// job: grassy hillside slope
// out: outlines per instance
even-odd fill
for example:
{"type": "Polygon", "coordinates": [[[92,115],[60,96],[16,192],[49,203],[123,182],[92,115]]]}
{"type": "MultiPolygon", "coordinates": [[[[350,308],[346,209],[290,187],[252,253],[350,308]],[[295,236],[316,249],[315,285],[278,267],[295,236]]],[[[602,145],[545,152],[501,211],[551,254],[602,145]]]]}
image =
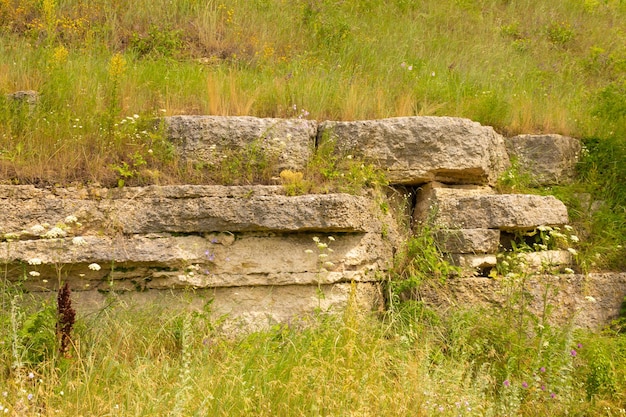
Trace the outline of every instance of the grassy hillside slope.
{"type": "MultiPolygon", "coordinates": [[[[531,192],[554,193],[567,203],[579,242],[575,245],[580,270],[626,269],[626,0],[69,0],[0,0],[0,183],[50,185],[97,183],[109,186],[176,183],[209,183],[216,180],[204,168],[180,164],[153,121],[156,116],[182,114],[244,115],[345,120],[412,115],[463,116],[491,125],[504,134],[554,132],[582,138],[586,147],[576,184],[531,192]],[[36,106],[14,101],[6,95],[19,90],[37,90],[41,95],[36,106]],[[584,201],[598,201],[596,212],[586,211],[584,201]]],[[[60,350],[57,326],[60,317],[53,301],[37,303],[17,285],[0,278],[0,415],[198,416],[620,416],[626,414],[626,344],[624,317],[602,332],[591,333],[549,324],[550,308],[538,316],[528,312],[523,270],[509,276],[508,299],[501,310],[435,311],[417,301],[394,301],[383,317],[363,317],[350,307],[342,317],[327,317],[322,311],[305,324],[278,325],[268,331],[233,337],[218,333],[219,323],[209,318],[210,300],[205,311],[165,311],[158,305],[127,306],[112,295],[106,308],[76,320],[68,350],[60,350]]],[[[430,235],[415,236],[399,255],[393,276],[413,288],[448,274],[430,235]]],[[[526,191],[523,178],[503,184],[514,191],[526,191]]],[[[320,152],[313,163],[339,162],[320,152]]],[[[24,279],[38,279],[25,269],[24,279]]]]}

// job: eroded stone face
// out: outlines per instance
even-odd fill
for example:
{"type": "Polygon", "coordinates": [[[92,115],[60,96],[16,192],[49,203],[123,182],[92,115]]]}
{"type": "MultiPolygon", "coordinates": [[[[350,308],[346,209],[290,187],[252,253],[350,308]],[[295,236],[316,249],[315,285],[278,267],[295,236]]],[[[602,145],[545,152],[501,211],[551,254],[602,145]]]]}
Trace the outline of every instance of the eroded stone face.
{"type": "Polygon", "coordinates": [[[0,262],[7,265],[7,276],[16,278],[36,270],[38,278],[27,280],[24,286],[34,291],[55,288],[58,283],[58,274],[76,290],[134,290],[184,288],[203,288],[245,286],[310,285],[350,281],[368,282],[377,280],[376,271],[385,270],[392,255],[391,246],[382,240],[379,233],[349,233],[337,234],[315,233],[262,234],[256,233],[214,233],[205,235],[174,236],[167,234],[106,237],[100,236],[80,236],[81,243],[75,243],[76,238],[42,239],[0,242],[0,262]],[[319,249],[314,237],[328,247],[319,249]],[[88,267],[94,263],[99,265],[95,270],[88,267]]]}
{"type": "Polygon", "coordinates": [[[121,189],[83,189],[72,192],[63,189],[49,190],[38,189],[31,186],[0,186],[0,233],[18,233],[27,236],[33,226],[44,224],[51,226],[62,223],[67,216],[77,216],[82,226],[72,226],[73,233],[84,234],[110,233],[139,234],[167,232],[174,233],[206,233],[216,231],[240,232],[245,231],[300,231],[315,230],[333,232],[359,232],[381,230],[382,224],[371,212],[376,206],[374,202],[366,197],[341,194],[286,196],[281,186],[255,186],[239,187],[182,185],[174,186],[129,187],[121,189]]]}
{"type": "Polygon", "coordinates": [[[575,177],[575,166],[579,159],[582,147],[579,140],[569,137],[553,134],[544,135],[519,135],[505,140],[507,150],[511,158],[516,158],[520,174],[528,176],[533,185],[552,185],[569,182],[575,177]]]}
{"type": "Polygon", "coordinates": [[[447,253],[484,254],[495,253],[498,251],[500,242],[500,231],[491,229],[440,229],[434,231],[434,237],[439,246],[439,249],[447,253]]]}
{"type": "Polygon", "coordinates": [[[278,174],[282,169],[302,170],[311,156],[315,145],[315,139],[317,131],[317,122],[308,120],[296,119],[278,119],[243,116],[226,117],[222,116],[173,116],[164,118],[167,128],[167,135],[169,139],[176,147],[183,159],[198,162],[213,164],[226,153],[243,149],[253,146],[266,153],[268,157],[277,159],[276,170],[278,174]]]}
{"type": "Polygon", "coordinates": [[[487,194],[484,190],[447,187],[440,184],[431,183],[425,186],[418,192],[417,201],[414,217],[416,221],[430,221],[439,227],[454,229],[495,229],[511,231],[518,230],[530,230],[542,225],[563,225],[568,223],[567,209],[564,204],[553,196],[546,196],[515,194],[487,194]]]}
{"type": "Polygon", "coordinates": [[[70,283],[73,290],[125,291],[188,288],[212,288],[248,286],[327,285],[342,282],[371,282],[377,280],[376,272],[385,270],[392,255],[392,244],[388,236],[393,234],[392,216],[383,214],[375,198],[342,194],[286,196],[281,187],[265,187],[183,186],[130,187],[121,189],[38,189],[31,186],[0,187],[0,260],[6,267],[7,278],[14,280],[30,277],[24,285],[32,291],[53,290],[61,281],[70,283]]]}
{"type": "Polygon", "coordinates": [[[434,181],[456,184],[488,184],[495,185],[497,179],[510,165],[503,138],[491,128],[466,119],[446,117],[399,117],[390,119],[344,122],[327,121],[319,125],[319,136],[321,141],[330,139],[334,140],[337,151],[361,156],[379,166],[387,172],[391,184],[418,184],[434,181]]]}

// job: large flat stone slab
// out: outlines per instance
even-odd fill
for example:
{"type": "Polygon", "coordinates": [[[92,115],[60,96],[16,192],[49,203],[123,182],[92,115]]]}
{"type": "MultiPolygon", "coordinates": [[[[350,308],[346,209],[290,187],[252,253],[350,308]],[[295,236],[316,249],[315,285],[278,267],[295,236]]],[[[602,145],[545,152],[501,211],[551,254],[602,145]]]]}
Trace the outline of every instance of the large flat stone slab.
{"type": "Polygon", "coordinates": [[[495,184],[497,179],[510,164],[504,143],[504,138],[491,128],[466,119],[446,117],[400,117],[388,119],[344,122],[329,121],[319,124],[319,140],[334,140],[337,151],[346,154],[352,154],[361,156],[386,170],[390,184],[418,184],[434,181],[455,184],[495,184]]]}
{"type": "Polygon", "coordinates": [[[431,183],[421,188],[418,193],[414,217],[416,221],[429,221],[438,226],[445,228],[472,229],[476,228],[504,230],[508,231],[533,229],[541,225],[561,225],[569,223],[567,209],[564,204],[553,196],[547,196],[516,194],[489,194],[482,190],[462,188],[446,187],[440,184],[431,183]]]}
{"type": "Polygon", "coordinates": [[[520,135],[505,139],[506,148],[511,158],[516,158],[520,174],[529,176],[532,184],[546,186],[569,182],[575,177],[575,166],[579,159],[582,146],[578,139],[555,134],[545,135],[520,135]]]}
{"type": "Polygon", "coordinates": [[[251,147],[255,147],[277,161],[276,169],[277,173],[284,169],[300,170],[304,168],[314,149],[317,130],[317,122],[303,119],[285,119],[259,118],[247,116],[174,116],[164,118],[167,128],[167,135],[169,139],[175,146],[183,159],[210,164],[215,164],[225,155],[251,147]]]}
{"type": "Polygon", "coordinates": [[[32,228],[42,224],[47,231],[55,225],[61,225],[70,234],[92,234],[105,233],[142,234],[168,232],[173,233],[202,233],[220,231],[236,232],[247,231],[287,231],[292,232],[313,230],[331,232],[360,232],[381,230],[380,211],[371,198],[342,194],[286,196],[281,186],[168,186],[131,187],[119,189],[88,188],[80,189],[40,189],[29,186],[0,186],[0,240],[7,233],[16,233],[28,237],[37,236],[32,228]],[[81,225],[63,225],[67,216],[75,216],[81,225]]]}
{"type": "Polygon", "coordinates": [[[12,280],[27,278],[24,284],[28,290],[38,291],[57,288],[59,280],[70,283],[72,288],[86,290],[130,290],[248,286],[312,285],[342,282],[367,282],[377,280],[375,272],[385,270],[392,255],[392,246],[377,233],[360,233],[327,235],[310,233],[282,234],[220,233],[201,236],[172,236],[167,234],[139,235],[124,237],[87,236],[75,238],[45,239],[0,242],[0,261],[5,267],[5,275],[12,280]],[[328,247],[319,249],[314,237],[328,247]],[[99,268],[93,270],[88,266],[97,263],[99,268]]]}

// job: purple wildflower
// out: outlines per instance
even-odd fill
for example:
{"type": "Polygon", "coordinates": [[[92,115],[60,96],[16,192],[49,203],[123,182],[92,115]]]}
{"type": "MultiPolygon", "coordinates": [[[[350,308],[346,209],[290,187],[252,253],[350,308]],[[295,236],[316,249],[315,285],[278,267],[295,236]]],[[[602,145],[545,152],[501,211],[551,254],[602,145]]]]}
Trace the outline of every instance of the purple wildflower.
{"type": "Polygon", "coordinates": [[[580,343],[578,343],[577,346],[578,349],[580,349],[584,346],[580,343]]]}
{"type": "Polygon", "coordinates": [[[522,381],[522,387],[524,388],[528,388],[528,383],[524,381],[523,383],[522,381]]]}
{"type": "Polygon", "coordinates": [[[507,380],[504,380],[503,384],[505,387],[509,387],[510,386],[510,382],[507,378],[507,380]]]}
{"type": "Polygon", "coordinates": [[[570,353],[572,357],[576,357],[577,355],[577,351],[574,349],[573,348],[570,352],[570,353]]]}
{"type": "Polygon", "coordinates": [[[556,394],[555,393],[551,393],[550,396],[550,398],[555,398],[556,396],[556,394]]]}
{"type": "Polygon", "coordinates": [[[541,373],[545,373],[546,372],[546,368],[545,367],[541,367],[540,370],[541,373]]]}

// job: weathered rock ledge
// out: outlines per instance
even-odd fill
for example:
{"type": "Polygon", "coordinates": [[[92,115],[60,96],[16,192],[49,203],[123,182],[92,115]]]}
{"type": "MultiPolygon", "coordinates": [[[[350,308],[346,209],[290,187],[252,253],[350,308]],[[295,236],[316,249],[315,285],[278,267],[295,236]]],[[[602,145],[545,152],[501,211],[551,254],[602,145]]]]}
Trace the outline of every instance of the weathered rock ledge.
{"type": "MultiPolygon", "coordinates": [[[[328,307],[346,303],[350,294],[343,283],[355,282],[363,307],[372,310],[380,303],[377,272],[386,270],[394,248],[389,237],[393,221],[389,215],[384,215],[373,197],[341,194],[286,196],[282,187],[270,186],[231,187],[182,185],[120,188],[39,189],[31,186],[0,186],[0,259],[9,280],[22,281],[27,290],[46,291],[56,289],[60,282],[68,282],[75,292],[137,292],[178,289],[201,290],[234,295],[244,293],[264,299],[272,294],[289,294],[290,299],[269,316],[274,321],[287,314],[296,294],[301,291],[311,312],[320,303],[309,297],[319,285],[329,294],[328,307]],[[227,292],[226,288],[248,288],[239,292],[227,292]],[[278,287],[290,287],[289,292],[278,287]],[[265,288],[256,291],[252,287],[265,288]]],[[[259,311],[236,314],[262,316],[259,311]]],[[[259,302],[247,299],[253,306],[259,302]]]]}
{"type": "MultiPolygon", "coordinates": [[[[78,306],[94,309],[110,297],[162,302],[183,293],[211,300],[215,316],[228,315],[234,324],[253,329],[317,311],[340,311],[353,299],[365,311],[382,306],[381,278],[411,227],[428,222],[437,230],[435,237],[443,252],[465,272],[449,282],[446,292],[430,293],[432,303],[445,303],[440,297],[460,303],[501,304],[501,281],[486,278],[498,261],[496,254],[518,233],[531,232],[541,226],[568,224],[567,208],[554,197],[496,193],[492,187],[511,166],[510,158],[517,161],[515,174],[530,176],[537,185],[569,181],[581,147],[577,140],[556,135],[523,135],[507,140],[490,128],[466,119],[442,117],[407,117],[348,122],[269,119],[250,117],[174,116],[163,120],[167,137],[182,159],[200,166],[217,165],[218,160],[246,148],[265,154],[275,164],[276,176],[284,169],[304,170],[317,147],[328,145],[337,156],[363,158],[379,167],[403,197],[386,201],[384,196],[339,194],[286,196],[282,186],[217,186],[195,185],[132,187],[112,189],[95,187],[42,189],[29,186],[0,186],[0,257],[7,279],[22,282],[27,289],[44,293],[67,281],[71,286],[78,306]],[[395,210],[382,209],[410,202],[413,196],[416,202],[395,210]]],[[[626,289],[623,275],[592,275],[585,277],[566,275],[528,280],[532,292],[548,283],[562,289],[554,300],[559,321],[579,310],[574,324],[594,328],[615,315],[626,289]],[[596,300],[588,309],[582,300],[596,300]]],[[[526,255],[529,274],[547,268],[564,272],[573,261],[567,251],[543,251],[526,255]]]]}

